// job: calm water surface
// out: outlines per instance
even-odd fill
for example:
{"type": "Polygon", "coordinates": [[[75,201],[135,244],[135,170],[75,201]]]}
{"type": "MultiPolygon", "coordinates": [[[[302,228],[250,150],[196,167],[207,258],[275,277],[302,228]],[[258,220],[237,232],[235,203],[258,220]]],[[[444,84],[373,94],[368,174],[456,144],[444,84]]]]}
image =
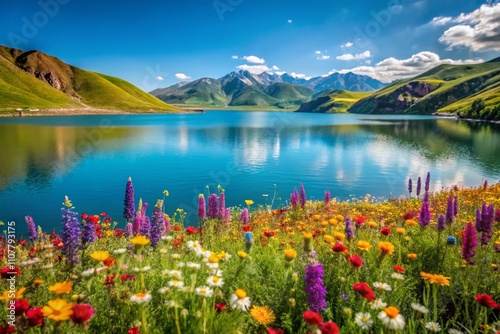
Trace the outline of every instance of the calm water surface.
{"type": "Polygon", "coordinates": [[[180,207],[187,211],[190,222],[195,223],[197,194],[215,191],[219,184],[226,190],[227,204],[231,206],[244,205],[244,199],[252,199],[257,204],[270,204],[276,187],[275,206],[285,203],[293,189],[304,183],[308,199],[322,199],[325,189],[341,199],[368,194],[384,198],[406,194],[406,179],[424,177],[427,171],[431,171],[433,191],[454,185],[477,186],[486,178],[491,184],[500,180],[500,126],[493,124],[418,116],[329,115],[266,112],[210,111],[204,114],[186,115],[142,115],[0,118],[0,221],[16,220],[20,232],[25,232],[24,215],[30,215],[47,230],[59,228],[61,204],[67,194],[79,213],[98,214],[104,210],[123,227],[122,211],[125,184],[128,177],[132,176],[137,200],[141,197],[152,207],[166,188],[170,194],[166,202],[166,212],[170,214],[180,207]]]}

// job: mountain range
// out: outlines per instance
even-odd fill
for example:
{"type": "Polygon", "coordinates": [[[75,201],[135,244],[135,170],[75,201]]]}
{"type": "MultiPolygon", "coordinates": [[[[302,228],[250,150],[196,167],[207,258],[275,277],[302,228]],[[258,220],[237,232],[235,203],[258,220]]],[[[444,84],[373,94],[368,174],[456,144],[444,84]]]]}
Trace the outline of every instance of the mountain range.
{"type": "Polygon", "coordinates": [[[310,79],[300,78],[286,73],[282,74],[270,73],[253,74],[244,70],[237,72],[232,72],[218,79],[208,78],[203,78],[189,82],[182,82],[166,88],[153,90],[151,94],[168,103],[179,105],[206,106],[231,106],[235,107],[250,106],[257,107],[296,108],[303,103],[310,100],[319,92],[327,90],[346,90],[358,92],[374,91],[385,86],[382,82],[367,76],[354,74],[350,72],[344,74],[336,73],[326,76],[315,77],[310,79]]]}
{"type": "Polygon", "coordinates": [[[130,111],[158,111],[165,112],[178,110],[177,108],[167,104],[124,80],[103,74],[87,71],[65,63],[56,58],[35,50],[26,52],[19,49],[0,46],[0,110],[25,109],[100,109],[130,111]]]}

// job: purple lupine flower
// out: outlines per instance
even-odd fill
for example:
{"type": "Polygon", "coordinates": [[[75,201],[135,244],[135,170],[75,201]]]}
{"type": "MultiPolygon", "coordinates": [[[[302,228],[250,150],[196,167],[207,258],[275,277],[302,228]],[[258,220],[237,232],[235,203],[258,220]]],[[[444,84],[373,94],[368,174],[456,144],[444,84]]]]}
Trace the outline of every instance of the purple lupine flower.
{"type": "Polygon", "coordinates": [[[299,196],[298,192],[296,188],[294,188],[294,192],[290,195],[290,203],[292,207],[292,208],[296,208],[298,206],[299,200],[299,196]]]}
{"type": "Polygon", "coordinates": [[[144,223],[144,216],[142,213],[142,209],[138,211],[137,210],[133,223],[133,234],[135,235],[139,235],[141,231],[142,227],[142,226],[144,223]]]}
{"type": "Polygon", "coordinates": [[[326,204],[330,203],[331,197],[331,192],[329,191],[325,191],[324,194],[324,204],[326,204]]]}
{"type": "Polygon", "coordinates": [[[451,224],[453,222],[454,216],[454,215],[453,196],[450,195],[447,200],[446,215],[446,222],[447,224],[451,224]]]}
{"type": "Polygon", "coordinates": [[[486,190],[488,186],[488,182],[486,179],[483,184],[483,189],[486,190]]]}
{"type": "Polygon", "coordinates": [[[150,218],[146,215],[144,206],[145,204],[147,208],[147,203],[144,203],[143,206],[144,210],[143,211],[143,222],[141,226],[140,233],[140,235],[143,235],[147,237],[148,238],[150,238],[151,228],[151,223],[150,218]]]}
{"type": "Polygon", "coordinates": [[[430,223],[431,218],[431,214],[428,202],[423,202],[422,205],[420,212],[419,221],[419,223],[421,227],[425,227],[429,225],[430,223]]]}
{"type": "Polygon", "coordinates": [[[419,194],[420,196],[421,186],[421,177],[419,176],[417,180],[416,194],[418,198],[419,194]]]}
{"type": "Polygon", "coordinates": [[[164,217],[165,233],[169,233],[171,228],[171,224],[167,216],[166,217],[164,213],[164,217]]]}
{"type": "Polygon", "coordinates": [[[458,196],[455,196],[454,198],[453,207],[453,211],[455,217],[458,213],[458,196]]]}
{"type": "Polygon", "coordinates": [[[63,212],[62,219],[62,230],[60,234],[61,240],[63,244],[61,251],[65,256],[67,262],[72,263],[79,263],[78,254],[81,248],[80,239],[80,224],[77,217],[78,213],[74,212],[67,206],[62,208],[61,211],[63,212]]]}
{"type": "Polygon", "coordinates": [[[437,230],[439,231],[443,231],[446,227],[446,219],[445,215],[441,214],[438,215],[437,224],[437,230]]]}
{"type": "Polygon", "coordinates": [[[82,229],[81,237],[81,241],[83,248],[86,244],[94,242],[96,239],[96,228],[95,224],[90,222],[86,222],[82,229]]]}
{"type": "Polygon", "coordinates": [[[125,191],[124,208],[123,215],[127,222],[133,218],[134,218],[135,214],[134,194],[134,190],[131,177],[129,177],[127,182],[125,191]]]}
{"type": "Polygon", "coordinates": [[[465,231],[463,236],[462,247],[462,258],[466,260],[468,264],[473,264],[474,262],[471,258],[475,256],[475,249],[478,247],[476,230],[470,221],[466,226],[465,231]]]}
{"type": "Polygon", "coordinates": [[[225,204],[225,193],[226,192],[222,191],[219,196],[218,211],[218,217],[224,219],[226,211],[225,204]]]}
{"type": "Polygon", "coordinates": [[[130,223],[127,223],[125,228],[124,235],[127,238],[132,237],[134,233],[133,228],[133,224],[129,222],[130,223]]]}
{"type": "Polygon", "coordinates": [[[243,208],[241,211],[240,220],[243,224],[248,224],[249,220],[249,213],[247,208],[243,208]]]}
{"type": "MultiPolygon", "coordinates": [[[[476,209],[475,222],[475,228],[477,232],[481,232],[483,230],[482,225],[481,209],[476,209]]],[[[485,204],[484,202],[483,204],[485,204]]]]}
{"type": "Polygon", "coordinates": [[[215,194],[211,194],[208,198],[208,212],[207,214],[209,218],[217,218],[218,214],[217,201],[217,195],[215,194]]]}
{"type": "Polygon", "coordinates": [[[300,185],[300,191],[299,200],[301,207],[304,207],[306,203],[306,196],[305,189],[302,183],[300,185]]]}
{"type": "Polygon", "coordinates": [[[429,200],[429,193],[427,190],[424,194],[423,202],[427,202],[428,204],[429,200]]]}
{"type": "Polygon", "coordinates": [[[227,223],[230,219],[231,215],[231,211],[230,208],[225,208],[224,213],[222,217],[222,219],[223,223],[227,223]]]}
{"type": "Polygon", "coordinates": [[[325,298],[327,291],[324,285],[323,280],[324,272],[322,264],[314,260],[313,263],[308,264],[308,265],[305,269],[305,275],[304,279],[305,283],[305,291],[307,294],[307,301],[310,310],[316,312],[320,313],[326,309],[327,305],[325,298]]]}
{"type": "Polygon", "coordinates": [[[38,236],[37,228],[32,217],[30,216],[25,216],[25,222],[27,223],[29,236],[30,240],[33,241],[37,240],[38,236]]]}
{"type": "Polygon", "coordinates": [[[424,190],[427,192],[429,191],[430,187],[430,172],[428,172],[426,177],[425,186],[424,190]]]}
{"type": "Polygon", "coordinates": [[[408,191],[410,195],[411,198],[411,194],[413,189],[412,183],[412,180],[413,179],[409,178],[408,183],[408,191]]]}
{"type": "Polygon", "coordinates": [[[156,205],[153,212],[152,217],[152,222],[150,234],[150,238],[151,246],[154,247],[156,246],[165,232],[165,218],[164,214],[162,210],[162,202],[160,199],[156,205]]]}
{"type": "Polygon", "coordinates": [[[481,233],[481,244],[485,245],[488,244],[489,240],[493,235],[493,225],[495,218],[495,212],[493,204],[491,204],[488,207],[484,201],[481,209],[481,213],[479,209],[476,210],[476,231],[481,233]]]}
{"type": "Polygon", "coordinates": [[[206,218],[206,206],[205,199],[203,194],[200,194],[198,200],[198,214],[197,214],[199,219],[202,220],[206,218]]]}
{"type": "Polygon", "coordinates": [[[345,222],[345,232],[347,239],[353,239],[354,237],[354,232],[352,226],[350,217],[346,217],[345,222]]]}

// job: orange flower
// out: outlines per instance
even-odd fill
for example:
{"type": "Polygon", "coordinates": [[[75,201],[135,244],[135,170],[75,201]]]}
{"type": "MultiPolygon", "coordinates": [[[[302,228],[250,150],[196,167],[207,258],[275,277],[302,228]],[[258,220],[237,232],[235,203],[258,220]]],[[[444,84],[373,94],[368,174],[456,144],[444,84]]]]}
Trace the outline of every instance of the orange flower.
{"type": "Polygon", "coordinates": [[[384,254],[393,254],[395,250],[395,246],[390,242],[381,241],[378,243],[378,247],[380,251],[384,254]]]}
{"type": "Polygon", "coordinates": [[[416,259],[417,258],[417,254],[413,253],[410,253],[407,255],[409,259],[416,259]]]}
{"type": "Polygon", "coordinates": [[[73,282],[71,281],[65,281],[63,282],[59,282],[49,287],[49,291],[53,292],[57,294],[62,294],[64,293],[69,294],[72,289],[72,286],[73,282]]]}

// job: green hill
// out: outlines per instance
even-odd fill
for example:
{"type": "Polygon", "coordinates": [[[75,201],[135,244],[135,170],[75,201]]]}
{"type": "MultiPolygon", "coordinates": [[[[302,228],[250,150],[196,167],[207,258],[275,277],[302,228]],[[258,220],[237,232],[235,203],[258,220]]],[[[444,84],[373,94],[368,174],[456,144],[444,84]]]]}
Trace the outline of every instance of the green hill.
{"type": "Polygon", "coordinates": [[[361,99],[370,95],[370,92],[354,92],[343,90],[329,90],[313,96],[313,100],[302,104],[296,112],[328,113],[337,113],[346,112],[355,103],[361,99]]]}
{"type": "Polygon", "coordinates": [[[0,46],[0,109],[30,108],[47,109],[64,109],[68,108],[81,109],[104,109],[128,111],[173,111],[178,109],[143,91],[122,79],[88,71],[69,65],[54,57],[49,56],[39,51],[26,51],[0,46]]]}
{"type": "Polygon", "coordinates": [[[497,59],[492,61],[479,64],[457,65],[440,65],[414,78],[398,81],[357,102],[350,108],[348,112],[361,113],[397,113],[420,114],[431,114],[437,112],[447,112],[465,114],[472,106],[473,101],[479,98],[484,100],[485,108],[494,108],[498,105],[500,97],[499,85],[500,79],[500,63],[497,59]]]}

